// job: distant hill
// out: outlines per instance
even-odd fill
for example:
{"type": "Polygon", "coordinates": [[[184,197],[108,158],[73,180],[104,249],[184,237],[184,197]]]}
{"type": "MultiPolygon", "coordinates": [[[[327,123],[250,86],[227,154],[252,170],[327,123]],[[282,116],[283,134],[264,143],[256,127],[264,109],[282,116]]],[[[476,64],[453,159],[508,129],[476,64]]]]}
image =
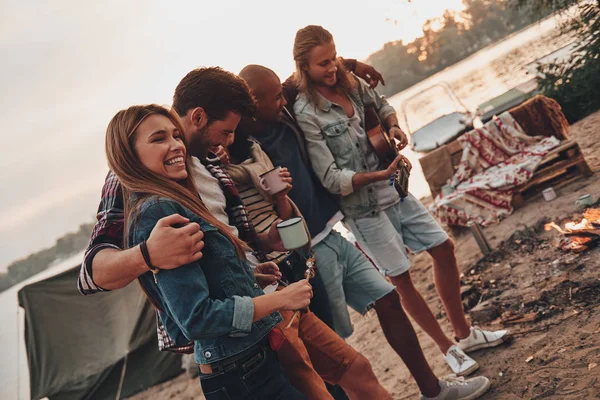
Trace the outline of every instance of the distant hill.
{"type": "Polygon", "coordinates": [[[18,260],[9,265],[6,273],[0,274],[0,292],[5,290],[18,283],[33,276],[46,269],[56,260],[63,259],[73,255],[87,247],[94,224],[94,222],[80,225],[79,230],[65,235],[58,239],[53,247],[45,249],[30,255],[24,259],[18,260]]]}
{"type": "MultiPolygon", "coordinates": [[[[443,16],[426,22],[423,26],[423,35],[409,43],[398,41],[386,43],[382,49],[372,54],[366,61],[383,74],[386,84],[378,89],[386,96],[391,96],[452,65],[492,43],[496,42],[536,21],[544,18],[551,14],[552,10],[534,14],[523,9],[518,10],[510,4],[512,0],[463,0],[466,9],[461,12],[446,11],[443,16]]],[[[398,25],[403,21],[393,21],[398,25]]]]}

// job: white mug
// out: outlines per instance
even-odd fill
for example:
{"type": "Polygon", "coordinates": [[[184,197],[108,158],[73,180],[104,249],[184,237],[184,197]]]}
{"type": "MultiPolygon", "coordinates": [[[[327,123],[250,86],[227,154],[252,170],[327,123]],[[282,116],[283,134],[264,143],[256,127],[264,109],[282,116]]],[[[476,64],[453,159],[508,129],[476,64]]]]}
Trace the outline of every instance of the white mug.
{"type": "Polygon", "coordinates": [[[551,201],[555,199],[556,199],[557,196],[555,191],[554,191],[552,187],[545,189],[542,191],[543,197],[544,197],[546,201],[551,201]]]}
{"type": "Polygon", "coordinates": [[[594,201],[593,197],[589,194],[585,194],[585,195],[580,196],[575,202],[577,206],[582,208],[593,205],[594,201]]]}
{"type": "Polygon", "coordinates": [[[302,217],[295,217],[282,222],[276,225],[278,230],[284,247],[289,250],[293,250],[298,249],[304,246],[310,241],[304,225],[302,217]]]}
{"type": "Polygon", "coordinates": [[[260,182],[261,187],[271,195],[278,193],[287,188],[287,183],[280,177],[281,167],[276,167],[260,175],[259,184],[260,182]]]}

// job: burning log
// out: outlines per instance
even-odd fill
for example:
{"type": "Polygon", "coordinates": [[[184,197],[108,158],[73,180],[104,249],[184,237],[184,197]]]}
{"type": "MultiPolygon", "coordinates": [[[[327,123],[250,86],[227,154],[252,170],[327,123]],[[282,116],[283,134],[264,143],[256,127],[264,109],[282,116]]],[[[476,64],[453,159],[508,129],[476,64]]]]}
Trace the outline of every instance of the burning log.
{"type": "Polygon", "coordinates": [[[571,221],[564,224],[564,229],[553,222],[547,224],[543,227],[547,231],[554,229],[561,233],[564,237],[559,246],[566,251],[572,251],[578,253],[586,250],[600,241],[600,209],[588,209],[585,213],[583,219],[579,222],[571,221]]]}

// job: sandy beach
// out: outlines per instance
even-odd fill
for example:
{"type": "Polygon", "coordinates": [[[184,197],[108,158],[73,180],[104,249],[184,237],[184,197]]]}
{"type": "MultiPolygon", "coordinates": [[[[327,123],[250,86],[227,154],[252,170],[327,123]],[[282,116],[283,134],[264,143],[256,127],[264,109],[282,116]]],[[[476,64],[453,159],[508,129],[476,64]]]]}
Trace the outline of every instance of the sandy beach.
{"type": "MultiPolygon", "coordinates": [[[[600,360],[600,312],[598,299],[600,292],[600,249],[596,248],[579,254],[566,253],[556,247],[557,233],[543,231],[543,223],[581,217],[581,211],[576,208],[574,201],[582,194],[590,193],[597,199],[600,194],[600,178],[597,173],[558,189],[558,199],[548,203],[540,196],[519,209],[499,224],[486,228],[485,233],[495,252],[483,258],[472,235],[467,232],[454,236],[460,270],[464,273],[463,284],[472,286],[478,298],[494,296],[504,311],[515,315],[508,322],[497,316],[481,325],[495,329],[510,329],[512,341],[494,349],[475,352],[473,356],[481,366],[478,372],[490,378],[492,387],[484,399],[552,398],[561,399],[586,399],[595,397],[600,391],[600,368],[596,367],[600,360]],[[518,322],[519,313],[537,316],[531,322],[518,322]]],[[[348,342],[369,359],[378,378],[396,399],[418,399],[418,389],[400,359],[387,343],[374,313],[364,317],[352,312],[355,332],[348,342]]],[[[412,278],[449,336],[453,334],[433,285],[431,258],[426,253],[413,257],[412,278]]],[[[596,173],[600,168],[600,111],[571,126],[570,137],[578,142],[592,170],[596,173]]],[[[183,374],[176,379],[156,386],[136,395],[132,399],[201,399],[200,382],[183,374]]],[[[438,377],[451,373],[434,342],[414,324],[427,359],[438,377]]]]}

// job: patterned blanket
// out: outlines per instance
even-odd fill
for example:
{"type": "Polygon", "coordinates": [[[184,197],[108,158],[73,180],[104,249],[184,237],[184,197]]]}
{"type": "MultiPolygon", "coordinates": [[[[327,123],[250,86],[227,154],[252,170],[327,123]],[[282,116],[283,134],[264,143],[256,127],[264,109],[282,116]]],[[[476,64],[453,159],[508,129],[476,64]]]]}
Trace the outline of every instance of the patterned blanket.
{"type": "Polygon", "coordinates": [[[561,142],[556,137],[528,136],[508,112],[506,112],[486,123],[482,129],[475,129],[463,135],[457,139],[463,148],[462,159],[454,176],[450,179],[449,184],[435,199],[429,210],[443,222],[448,224],[467,226],[476,223],[485,226],[498,222],[513,211],[511,201],[516,187],[529,181],[544,156],[561,142]]]}

